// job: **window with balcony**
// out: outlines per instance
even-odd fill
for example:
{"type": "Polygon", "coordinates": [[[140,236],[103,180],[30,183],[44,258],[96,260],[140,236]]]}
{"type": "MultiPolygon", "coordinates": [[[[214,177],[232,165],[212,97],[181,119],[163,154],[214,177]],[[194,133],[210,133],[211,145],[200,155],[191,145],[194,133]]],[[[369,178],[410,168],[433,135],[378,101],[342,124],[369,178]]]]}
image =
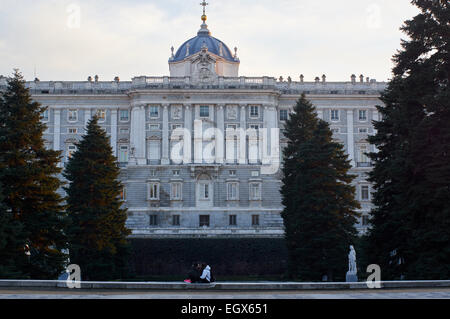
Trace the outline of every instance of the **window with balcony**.
{"type": "Polygon", "coordinates": [[[49,120],[49,111],[47,108],[42,114],[42,121],[44,122],[48,122],[49,120]]]}
{"type": "Polygon", "coordinates": [[[171,200],[181,200],[182,198],[182,183],[176,182],[178,183],[171,183],[171,195],[170,193],[171,200]]]}
{"type": "Polygon", "coordinates": [[[157,106],[150,106],[150,118],[159,118],[159,107],[157,106]]]}
{"type": "Polygon", "coordinates": [[[120,121],[123,122],[128,122],[129,120],[129,111],[127,110],[120,110],[120,121]]]}
{"type": "Polygon", "coordinates": [[[331,110],[331,121],[335,121],[335,122],[340,120],[340,117],[339,110],[331,110]]]}
{"type": "Polygon", "coordinates": [[[122,163],[128,163],[129,159],[129,146],[127,145],[120,145],[119,148],[119,162],[122,163]]]}
{"type": "Polygon", "coordinates": [[[280,121],[287,121],[288,119],[288,110],[280,110],[280,121]]]}
{"type": "Polygon", "coordinates": [[[261,183],[250,183],[249,188],[250,186],[250,200],[256,201],[261,200],[261,183]]]}
{"type": "Polygon", "coordinates": [[[258,118],[259,116],[259,106],[250,106],[250,117],[253,118],[258,118]]]}
{"type": "Polygon", "coordinates": [[[364,201],[369,201],[370,199],[370,190],[369,186],[365,185],[362,185],[364,186],[361,186],[361,200],[364,201]]]}
{"type": "Polygon", "coordinates": [[[359,121],[364,122],[368,121],[367,120],[367,110],[359,110],[359,121]]]}
{"type": "Polygon", "coordinates": [[[369,150],[369,146],[367,145],[359,145],[358,148],[358,161],[357,166],[360,167],[370,167],[371,165],[370,159],[368,156],[369,150]]]}
{"type": "Polygon", "coordinates": [[[159,200],[160,192],[160,184],[158,183],[150,183],[148,186],[148,199],[152,201],[156,201],[159,200]]]}
{"type": "Polygon", "coordinates": [[[234,201],[239,200],[239,184],[236,182],[232,182],[227,184],[227,199],[231,201],[234,201]]]}

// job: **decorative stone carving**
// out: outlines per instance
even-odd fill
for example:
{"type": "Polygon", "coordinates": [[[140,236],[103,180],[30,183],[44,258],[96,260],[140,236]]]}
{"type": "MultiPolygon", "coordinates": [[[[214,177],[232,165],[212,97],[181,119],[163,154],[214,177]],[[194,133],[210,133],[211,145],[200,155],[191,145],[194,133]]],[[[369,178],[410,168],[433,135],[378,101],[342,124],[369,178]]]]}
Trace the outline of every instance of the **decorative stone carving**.
{"type": "Polygon", "coordinates": [[[237,106],[235,105],[231,105],[227,106],[227,119],[234,120],[238,119],[237,118],[237,106]]]}
{"type": "Polygon", "coordinates": [[[182,106],[178,105],[174,105],[176,106],[172,106],[172,118],[175,119],[181,119],[182,115],[182,106]]]}
{"type": "Polygon", "coordinates": [[[346,281],[349,282],[356,282],[358,281],[357,274],[356,255],[356,254],[355,250],[353,246],[350,246],[350,251],[348,256],[349,262],[349,269],[346,275],[346,281]]]}

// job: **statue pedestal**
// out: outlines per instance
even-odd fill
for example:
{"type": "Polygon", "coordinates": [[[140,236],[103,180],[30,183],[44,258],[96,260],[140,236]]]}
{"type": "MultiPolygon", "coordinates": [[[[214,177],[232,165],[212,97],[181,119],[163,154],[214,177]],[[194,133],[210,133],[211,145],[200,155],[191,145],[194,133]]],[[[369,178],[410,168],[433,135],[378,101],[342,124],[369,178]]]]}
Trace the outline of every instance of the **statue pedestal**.
{"type": "Polygon", "coordinates": [[[356,273],[351,272],[347,272],[346,277],[346,282],[358,282],[358,278],[356,273]]]}

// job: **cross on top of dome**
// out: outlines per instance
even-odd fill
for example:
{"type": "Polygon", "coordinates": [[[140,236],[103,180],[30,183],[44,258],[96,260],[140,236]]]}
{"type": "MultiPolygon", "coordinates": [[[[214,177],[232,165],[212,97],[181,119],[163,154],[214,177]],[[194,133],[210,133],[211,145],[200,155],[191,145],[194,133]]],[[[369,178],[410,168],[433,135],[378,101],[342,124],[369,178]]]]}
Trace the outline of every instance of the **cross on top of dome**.
{"type": "Polygon", "coordinates": [[[205,0],[203,0],[203,2],[199,4],[202,6],[203,6],[203,14],[201,18],[204,23],[205,23],[207,19],[206,12],[206,6],[209,5],[205,0]]]}

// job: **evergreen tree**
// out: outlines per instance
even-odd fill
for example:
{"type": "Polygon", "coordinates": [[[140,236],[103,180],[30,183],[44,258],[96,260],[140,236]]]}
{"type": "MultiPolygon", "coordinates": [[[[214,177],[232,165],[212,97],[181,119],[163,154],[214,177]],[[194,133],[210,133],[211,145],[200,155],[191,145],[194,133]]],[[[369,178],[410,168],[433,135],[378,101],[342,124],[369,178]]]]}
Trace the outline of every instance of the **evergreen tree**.
{"type": "Polygon", "coordinates": [[[9,279],[14,278],[25,279],[22,270],[27,263],[27,261],[24,248],[26,239],[23,236],[23,227],[19,220],[15,219],[11,212],[4,203],[1,184],[0,186],[0,279],[9,279]]]}
{"type": "Polygon", "coordinates": [[[303,95],[298,102],[290,119],[286,122],[285,135],[288,140],[288,144],[283,153],[284,157],[282,188],[282,202],[285,208],[282,213],[285,227],[285,234],[289,256],[289,272],[291,277],[296,277],[305,281],[321,281],[324,274],[328,276],[328,280],[344,279],[347,270],[349,246],[354,243],[357,233],[355,227],[357,214],[354,210],[360,207],[355,198],[355,188],[351,184],[355,176],[347,174],[351,167],[350,163],[341,144],[333,139],[328,123],[317,118],[314,107],[303,95]]]}
{"type": "Polygon", "coordinates": [[[36,279],[56,279],[64,269],[67,256],[62,252],[67,243],[64,233],[65,221],[64,209],[61,196],[57,192],[61,185],[58,175],[60,171],[58,165],[60,153],[52,150],[47,150],[44,146],[43,133],[46,128],[41,122],[41,117],[45,109],[38,103],[33,101],[21,74],[17,70],[13,77],[9,79],[6,91],[2,93],[0,101],[0,181],[3,186],[4,202],[15,220],[19,220],[23,227],[23,234],[31,251],[30,262],[21,269],[22,273],[36,279]]]}
{"type": "Polygon", "coordinates": [[[131,233],[125,226],[127,216],[126,209],[122,209],[122,203],[120,196],[123,187],[118,179],[120,171],[116,159],[113,155],[109,140],[105,132],[98,124],[98,118],[94,117],[88,124],[87,133],[77,145],[77,150],[70,159],[64,174],[70,183],[66,190],[67,194],[68,210],[71,221],[68,231],[71,262],[80,265],[83,280],[111,280],[126,277],[129,246],[126,237],[131,233]]]}
{"type": "Polygon", "coordinates": [[[368,238],[368,254],[371,263],[380,264],[384,279],[450,279],[450,273],[450,178],[450,93],[449,89],[450,73],[450,24],[450,5],[448,1],[440,0],[428,1],[416,0],[411,2],[422,11],[416,17],[406,22],[402,29],[410,39],[402,41],[402,48],[394,57],[393,78],[381,99],[384,103],[385,107],[377,107],[383,119],[374,124],[378,133],[369,140],[380,150],[370,155],[376,165],[370,176],[375,188],[374,203],[376,207],[372,213],[372,225],[368,238]]]}

